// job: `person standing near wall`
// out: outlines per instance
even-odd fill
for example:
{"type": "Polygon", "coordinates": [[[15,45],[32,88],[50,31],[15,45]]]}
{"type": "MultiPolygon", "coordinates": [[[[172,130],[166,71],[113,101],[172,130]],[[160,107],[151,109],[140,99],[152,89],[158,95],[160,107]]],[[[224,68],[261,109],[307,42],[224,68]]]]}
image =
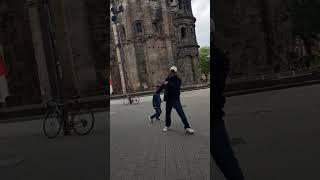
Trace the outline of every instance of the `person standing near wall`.
{"type": "Polygon", "coordinates": [[[9,95],[8,85],[7,81],[6,76],[8,72],[6,64],[4,58],[3,48],[1,44],[0,45],[0,106],[4,105],[6,102],[6,97],[10,96],[9,95]]]}

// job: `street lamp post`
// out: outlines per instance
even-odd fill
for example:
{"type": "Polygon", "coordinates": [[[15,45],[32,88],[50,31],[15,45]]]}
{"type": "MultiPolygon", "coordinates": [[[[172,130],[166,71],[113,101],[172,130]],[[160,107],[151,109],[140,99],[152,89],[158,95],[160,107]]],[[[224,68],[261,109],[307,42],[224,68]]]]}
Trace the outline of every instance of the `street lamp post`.
{"type": "Polygon", "coordinates": [[[123,7],[120,3],[119,5],[116,0],[112,0],[111,3],[111,12],[112,14],[111,19],[113,22],[113,30],[116,47],[117,57],[118,62],[119,66],[120,76],[122,86],[122,90],[123,94],[127,94],[128,93],[127,82],[128,80],[127,75],[125,69],[125,65],[123,52],[123,48],[120,37],[121,39],[119,28],[118,30],[119,20],[118,15],[123,12],[123,7]]]}
{"type": "MultiPolygon", "coordinates": [[[[53,27],[51,15],[49,7],[49,3],[47,0],[45,4],[44,3],[46,13],[47,23],[48,27],[47,28],[49,32],[50,44],[50,48],[52,52],[53,56],[54,63],[55,67],[54,72],[55,70],[55,82],[57,90],[58,100],[59,98],[59,103],[63,104],[64,102],[63,83],[63,74],[62,63],[60,59],[59,59],[57,55],[56,44],[54,29],[53,27]]],[[[64,135],[69,135],[70,133],[70,129],[68,123],[68,118],[67,113],[64,106],[62,106],[61,109],[63,125],[64,135]]]]}

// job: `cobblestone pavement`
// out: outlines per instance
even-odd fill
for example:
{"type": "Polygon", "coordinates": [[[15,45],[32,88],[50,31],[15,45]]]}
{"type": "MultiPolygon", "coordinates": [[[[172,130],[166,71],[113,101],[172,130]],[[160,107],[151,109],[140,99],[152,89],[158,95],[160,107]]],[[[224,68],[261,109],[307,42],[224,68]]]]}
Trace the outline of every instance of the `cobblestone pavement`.
{"type": "Polygon", "coordinates": [[[104,180],[108,179],[106,172],[108,164],[107,149],[107,126],[109,113],[105,112],[95,114],[96,122],[93,132],[86,136],[78,136],[74,135],[65,137],[61,135],[54,139],[50,140],[44,136],[42,129],[43,120],[26,121],[17,123],[0,124],[0,180],[27,180],[25,179],[39,180],[104,180]]]}
{"type": "MultiPolygon", "coordinates": [[[[287,89],[232,97],[227,99],[226,110],[227,114],[226,121],[230,134],[233,139],[233,145],[247,180],[299,180],[303,179],[314,180],[319,180],[320,145],[319,141],[320,133],[319,129],[320,123],[319,119],[320,111],[320,85],[307,86],[287,89]]],[[[224,180],[221,174],[215,166],[213,180],[224,180]]]]}
{"type": "Polygon", "coordinates": [[[155,122],[151,124],[148,119],[148,116],[154,113],[151,103],[151,97],[142,97],[140,105],[122,105],[122,100],[111,101],[111,118],[110,122],[111,136],[111,180],[195,180],[210,180],[210,174],[209,134],[210,129],[209,124],[210,117],[209,110],[210,101],[209,103],[210,92],[209,88],[201,90],[186,92],[182,94],[181,101],[190,124],[195,130],[195,135],[189,135],[185,134],[182,123],[177,114],[173,109],[172,114],[172,130],[166,133],[162,132],[164,125],[165,107],[163,102],[162,107],[163,112],[160,118],[161,122],[155,122]]]}

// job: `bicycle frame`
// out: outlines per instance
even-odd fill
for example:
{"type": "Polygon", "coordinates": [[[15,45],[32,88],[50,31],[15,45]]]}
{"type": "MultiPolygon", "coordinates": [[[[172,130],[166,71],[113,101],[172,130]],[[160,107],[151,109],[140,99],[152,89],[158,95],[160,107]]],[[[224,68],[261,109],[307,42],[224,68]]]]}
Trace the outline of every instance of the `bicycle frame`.
{"type": "Polygon", "coordinates": [[[129,104],[132,104],[133,103],[133,99],[131,95],[129,93],[126,98],[129,100],[129,104]]]}
{"type": "Polygon", "coordinates": [[[139,98],[138,96],[130,95],[132,94],[127,94],[124,99],[123,102],[125,104],[131,105],[134,104],[139,104],[140,99],[139,98]]]}
{"type": "MultiPolygon", "coordinates": [[[[54,106],[54,111],[58,114],[59,118],[58,119],[61,124],[62,122],[62,126],[65,126],[65,122],[63,120],[63,112],[62,108],[64,108],[65,104],[54,101],[50,101],[47,103],[47,107],[51,107],[54,106]],[[49,103],[54,103],[53,105],[49,105],[49,103]]],[[[69,122],[69,118],[68,117],[66,122],[68,126],[69,125],[70,126],[69,122]]],[[[77,103],[76,101],[73,101],[70,103],[74,104],[78,104],[77,103]]],[[[71,117],[71,120],[75,119],[74,118],[73,114],[71,117]]],[[[78,107],[74,108],[74,107],[71,108],[74,109],[78,110],[78,107]]],[[[72,105],[74,106],[76,105],[72,105]]]]}
{"type": "Polygon", "coordinates": [[[92,131],[94,124],[94,114],[89,108],[83,111],[82,113],[82,108],[80,103],[78,99],[72,100],[70,100],[65,103],[61,103],[53,100],[54,101],[49,101],[47,104],[48,111],[43,123],[44,133],[50,138],[55,138],[59,133],[61,129],[61,127],[66,128],[73,130],[76,134],[81,135],[86,135],[92,131]],[[46,124],[49,125],[47,120],[49,116],[54,118],[52,119],[59,123],[59,124],[58,128],[55,134],[48,135],[47,127],[46,129],[46,124]]]}

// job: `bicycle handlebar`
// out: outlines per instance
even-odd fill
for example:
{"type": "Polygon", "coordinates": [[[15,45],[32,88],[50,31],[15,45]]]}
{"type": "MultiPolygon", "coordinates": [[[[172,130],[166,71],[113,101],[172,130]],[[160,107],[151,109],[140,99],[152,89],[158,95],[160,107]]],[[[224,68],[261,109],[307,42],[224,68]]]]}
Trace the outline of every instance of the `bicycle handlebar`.
{"type": "Polygon", "coordinates": [[[57,103],[59,102],[52,100],[47,102],[47,107],[57,106],[61,106],[65,105],[62,103],[57,103]]]}
{"type": "Polygon", "coordinates": [[[72,99],[74,100],[68,100],[64,103],[61,103],[54,100],[51,100],[47,102],[47,107],[61,106],[65,106],[69,104],[77,104],[80,102],[76,99],[72,99]]]}

